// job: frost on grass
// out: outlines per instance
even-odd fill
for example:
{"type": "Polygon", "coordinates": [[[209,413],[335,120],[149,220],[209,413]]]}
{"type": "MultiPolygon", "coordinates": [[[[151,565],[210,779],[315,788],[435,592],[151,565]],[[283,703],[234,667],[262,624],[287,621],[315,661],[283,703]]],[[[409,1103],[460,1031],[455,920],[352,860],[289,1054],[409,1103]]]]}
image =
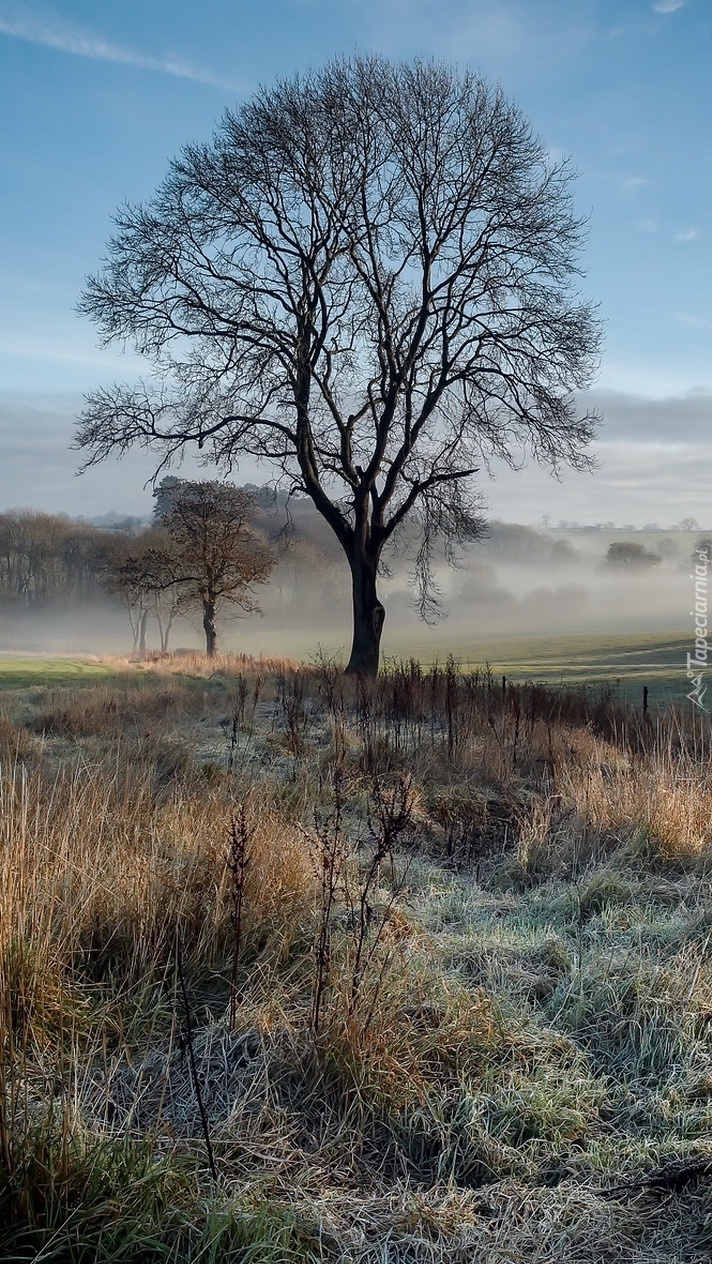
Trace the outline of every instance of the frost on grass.
{"type": "Polygon", "coordinates": [[[504,699],[486,675],[463,677],[454,669],[393,668],[376,686],[342,679],[332,668],[223,662],[206,671],[197,659],[180,670],[167,662],[64,688],[7,690],[0,722],[0,1224],[0,1244],[14,1258],[65,1258],[79,1243],[87,1258],[154,1258],[244,1258],[376,1262],[693,1261],[709,1258],[712,1236],[710,1184],[704,1175],[664,1197],[634,1184],[658,1166],[712,1154],[712,1013],[709,735],[674,713],[651,725],[588,695],[511,688],[504,699]],[[208,1143],[219,1180],[209,1175],[208,1143]]]}

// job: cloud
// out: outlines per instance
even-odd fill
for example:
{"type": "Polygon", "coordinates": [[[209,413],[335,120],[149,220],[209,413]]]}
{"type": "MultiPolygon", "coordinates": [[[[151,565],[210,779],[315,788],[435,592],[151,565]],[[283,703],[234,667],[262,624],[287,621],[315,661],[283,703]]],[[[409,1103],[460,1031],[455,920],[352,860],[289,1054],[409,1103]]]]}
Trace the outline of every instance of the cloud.
{"type": "Polygon", "coordinates": [[[629,189],[634,189],[642,187],[651,183],[651,181],[648,177],[638,176],[630,176],[625,178],[621,181],[622,187],[629,189]]]}
{"type": "Polygon", "coordinates": [[[653,6],[654,11],[661,14],[672,13],[684,7],[686,0],[658,0],[653,6]]]}
{"type": "Polygon", "coordinates": [[[679,231],[675,236],[675,240],[681,242],[690,242],[695,240],[699,234],[697,228],[692,227],[687,229],[679,231]]]}
{"type": "Polygon", "coordinates": [[[238,91],[237,86],[221,80],[210,71],[174,55],[158,57],[108,41],[97,35],[58,23],[31,17],[13,20],[0,15],[0,34],[62,52],[92,60],[105,61],[169,75],[229,91],[238,91]]]}
{"type": "MultiPolygon", "coordinates": [[[[151,511],[151,491],[144,486],[155,470],[159,458],[135,449],[120,460],[110,460],[77,478],[83,454],[71,449],[77,413],[84,404],[80,393],[60,393],[0,392],[0,511],[26,507],[53,512],[92,516],[114,510],[120,513],[143,514],[151,511]]],[[[207,477],[190,453],[183,467],[184,477],[207,477]]],[[[238,476],[254,480],[254,470],[246,464],[238,476]]]]}
{"type": "Polygon", "coordinates": [[[595,408],[603,414],[604,422],[601,432],[601,441],[605,444],[632,442],[642,447],[659,449],[661,445],[670,445],[678,448],[689,446],[697,450],[702,446],[712,454],[712,391],[698,390],[652,399],[640,394],[598,388],[590,391],[582,400],[589,407],[595,408]]]}
{"type": "MultiPolygon", "coordinates": [[[[675,521],[687,516],[709,521],[709,488],[712,475],[712,391],[697,391],[653,400],[631,392],[596,390],[581,399],[584,406],[600,409],[606,420],[596,449],[603,466],[591,475],[565,471],[560,484],[531,463],[517,473],[499,467],[494,483],[482,482],[493,512],[510,521],[540,521],[543,506],[552,518],[594,522],[609,519],[619,522],[675,521]]],[[[111,460],[76,478],[82,454],[70,450],[76,412],[83,405],[79,393],[0,392],[0,511],[21,506],[93,516],[113,509],[119,513],[149,513],[151,493],[143,487],[155,469],[157,458],[140,451],[131,451],[120,461],[111,460]]],[[[264,481],[266,470],[245,459],[234,476],[236,481],[264,481]]],[[[179,472],[187,478],[211,477],[190,453],[179,472]]]]}
{"type": "Polygon", "coordinates": [[[645,524],[655,519],[665,526],[691,515],[706,527],[710,522],[709,485],[712,474],[712,443],[695,448],[687,444],[674,448],[663,444],[617,441],[596,443],[594,450],[601,464],[594,473],[584,474],[563,470],[560,483],[553,480],[542,470],[531,464],[517,472],[498,468],[496,480],[483,486],[493,514],[510,521],[535,523],[540,521],[543,508],[554,522],[563,519],[584,524],[609,520],[619,523],[645,524]]]}
{"type": "Polygon", "coordinates": [[[485,489],[493,512],[509,521],[537,522],[543,505],[555,523],[559,518],[587,523],[609,520],[642,524],[654,520],[667,524],[692,515],[705,525],[710,521],[709,487],[712,476],[712,391],[695,390],[652,400],[641,393],[596,389],[580,397],[580,406],[601,411],[604,423],[593,449],[601,464],[591,475],[564,470],[559,484],[531,463],[516,473],[498,468],[496,480],[485,489]]]}
{"type": "Polygon", "coordinates": [[[712,332],[712,319],[692,313],[678,312],[674,318],[676,323],[684,327],[699,330],[705,332],[712,332]]]}
{"type": "Polygon", "coordinates": [[[636,223],[635,226],[636,231],[650,233],[657,231],[658,226],[657,221],[653,218],[647,218],[636,223]]]}

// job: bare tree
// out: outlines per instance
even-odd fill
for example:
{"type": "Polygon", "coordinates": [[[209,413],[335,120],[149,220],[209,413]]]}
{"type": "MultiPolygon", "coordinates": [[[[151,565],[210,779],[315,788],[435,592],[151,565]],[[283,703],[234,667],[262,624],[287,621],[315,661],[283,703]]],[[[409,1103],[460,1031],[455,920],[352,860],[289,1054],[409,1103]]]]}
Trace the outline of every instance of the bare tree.
{"type": "Polygon", "coordinates": [[[111,534],[86,523],[73,521],[63,515],[53,515],[29,510],[0,513],[0,603],[7,606],[45,608],[64,606],[71,603],[78,605],[96,598],[100,592],[104,550],[111,544],[111,534]]]}
{"type": "Polygon", "coordinates": [[[247,614],[260,611],[252,588],[268,579],[274,564],[273,552],[251,527],[256,508],[252,496],[232,484],[206,481],[197,482],[175,479],[158,503],[164,507],[155,525],[137,537],[117,539],[107,571],[107,587],[125,599],[134,637],[134,650],[145,651],[148,619],[157,618],[162,652],[167,651],[170,632],[177,614],[199,610],[205,635],[207,655],[214,656],[217,644],[216,618],[222,606],[231,603],[247,614]]]}
{"type": "Polygon", "coordinates": [[[98,390],[88,397],[76,437],[90,464],[137,443],[161,453],[164,463],[191,442],[222,470],[245,454],[269,461],[286,486],[307,493],[340,542],[352,573],[354,635],[348,670],[376,673],[385,611],[376,592],[382,553],[408,519],[419,538],[414,571],[423,610],[432,596],[432,546],[437,540],[447,556],[481,531],[481,504],[474,475],[494,456],[516,465],[526,453],[554,470],[562,463],[585,469],[596,417],[578,414],[574,392],[587,386],[596,367],[600,331],[594,310],[577,292],[582,226],[572,207],[568,164],[552,160],[520,111],[501,91],[475,76],[434,63],[395,64],[370,56],[336,60],[320,71],[280,82],[226,116],[211,143],[184,149],[150,204],[122,209],[104,270],[89,282],[79,307],[97,322],[105,342],[128,340],[152,360],[156,375],[147,383],[98,390]]]}
{"type": "MultiPolygon", "coordinates": [[[[172,564],[165,534],[153,527],[136,536],[118,532],[104,551],[103,573],[105,585],[109,592],[119,597],[125,604],[131,627],[134,651],[143,654],[146,649],[148,622],[152,615],[158,615],[163,609],[163,593],[173,589],[172,564]]],[[[164,647],[164,629],[159,618],[162,650],[164,647]]]]}
{"type": "Polygon", "coordinates": [[[247,613],[260,611],[253,590],[256,585],[266,582],[274,565],[274,555],[266,543],[257,535],[251,524],[255,514],[255,504],[250,495],[232,484],[211,481],[180,483],[161,519],[169,544],[166,554],[163,583],[154,585],[156,591],[171,589],[179,592],[179,609],[185,610],[197,607],[200,611],[208,656],[214,656],[217,644],[216,618],[221,608],[228,603],[247,613]]]}

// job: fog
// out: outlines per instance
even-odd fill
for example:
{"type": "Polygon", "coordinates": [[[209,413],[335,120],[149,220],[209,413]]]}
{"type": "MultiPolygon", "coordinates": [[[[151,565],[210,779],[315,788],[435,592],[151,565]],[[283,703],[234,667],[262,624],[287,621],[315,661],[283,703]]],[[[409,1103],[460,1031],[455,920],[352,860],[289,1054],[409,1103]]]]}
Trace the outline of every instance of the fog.
{"type": "MultiPolygon", "coordinates": [[[[453,568],[440,561],[434,568],[440,603],[439,616],[424,623],[415,609],[411,561],[406,553],[389,559],[390,573],[381,580],[381,593],[387,612],[383,646],[385,655],[445,656],[451,650],[461,657],[479,660],[482,643],[556,636],[683,632],[690,627],[691,591],[689,559],[700,533],[600,531],[546,532],[496,522],[486,540],[469,547],[453,568]],[[606,552],[613,541],[634,543],[660,558],[649,566],[617,568],[606,563],[606,552]]],[[[319,538],[324,551],[303,556],[290,546],[283,552],[270,582],[257,592],[263,614],[245,617],[225,606],[218,620],[219,648],[225,651],[307,658],[320,652],[343,656],[350,644],[350,600],[347,569],[329,538],[319,538]]],[[[105,598],[70,609],[0,613],[0,650],[13,654],[130,654],[133,640],[128,615],[119,602],[105,598]]],[[[178,619],[171,634],[172,650],[202,649],[203,642],[199,619],[178,619]]],[[[158,651],[159,641],[155,621],[148,624],[147,650],[158,651]]]]}

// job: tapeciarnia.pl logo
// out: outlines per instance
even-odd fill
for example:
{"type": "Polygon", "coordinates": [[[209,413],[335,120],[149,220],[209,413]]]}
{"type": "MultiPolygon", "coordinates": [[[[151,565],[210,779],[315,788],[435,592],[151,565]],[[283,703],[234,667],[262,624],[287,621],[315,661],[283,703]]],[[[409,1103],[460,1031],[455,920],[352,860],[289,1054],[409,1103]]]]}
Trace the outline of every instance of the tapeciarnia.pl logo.
{"type": "Polygon", "coordinates": [[[689,612],[694,619],[695,642],[694,654],[687,653],[687,676],[693,687],[687,697],[696,707],[708,712],[703,700],[707,687],[703,682],[703,675],[708,663],[708,603],[707,599],[708,583],[709,555],[707,547],[698,547],[693,556],[697,559],[690,577],[694,582],[694,609],[689,612]]]}

